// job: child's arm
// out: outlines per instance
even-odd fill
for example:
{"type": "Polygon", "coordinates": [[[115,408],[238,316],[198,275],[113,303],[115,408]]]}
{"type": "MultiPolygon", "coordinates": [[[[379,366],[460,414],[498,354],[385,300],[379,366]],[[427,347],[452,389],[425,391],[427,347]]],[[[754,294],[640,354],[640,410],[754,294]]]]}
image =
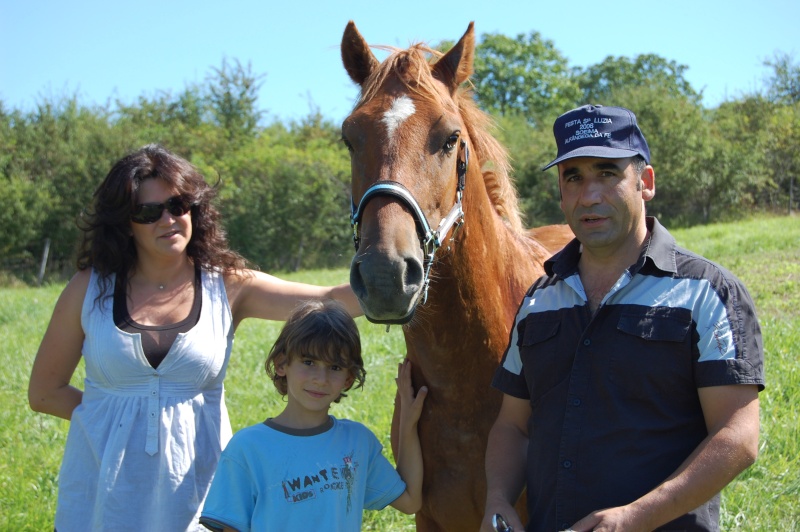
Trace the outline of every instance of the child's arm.
{"type": "Polygon", "coordinates": [[[390,504],[398,510],[407,514],[415,513],[421,508],[422,500],[423,461],[417,425],[421,414],[424,401],[428,391],[426,387],[421,387],[415,398],[411,377],[411,363],[406,359],[398,368],[398,376],[396,380],[400,399],[400,410],[398,447],[396,459],[397,469],[400,475],[406,484],[406,491],[390,504]]]}

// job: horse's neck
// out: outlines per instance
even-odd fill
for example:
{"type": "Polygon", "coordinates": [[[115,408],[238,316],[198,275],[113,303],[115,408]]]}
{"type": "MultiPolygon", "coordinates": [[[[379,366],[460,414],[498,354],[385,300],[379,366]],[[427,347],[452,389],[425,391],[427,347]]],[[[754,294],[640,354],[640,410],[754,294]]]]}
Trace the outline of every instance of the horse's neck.
{"type": "Polygon", "coordinates": [[[463,240],[456,242],[451,261],[452,279],[459,296],[473,308],[478,307],[487,312],[494,312],[493,318],[506,319],[507,330],[526,290],[543,272],[543,264],[550,254],[544,247],[525,235],[514,232],[495,212],[487,198],[481,197],[479,202],[473,202],[465,216],[463,240]]]}
{"type": "Polygon", "coordinates": [[[476,206],[485,210],[465,213],[465,223],[448,251],[434,264],[428,303],[418,309],[413,323],[404,329],[410,354],[427,368],[427,375],[436,374],[455,365],[465,371],[483,375],[489,380],[504,350],[515,313],[526,290],[542,272],[542,263],[548,255],[544,248],[509,229],[491,209],[487,200],[486,204],[476,206]]]}

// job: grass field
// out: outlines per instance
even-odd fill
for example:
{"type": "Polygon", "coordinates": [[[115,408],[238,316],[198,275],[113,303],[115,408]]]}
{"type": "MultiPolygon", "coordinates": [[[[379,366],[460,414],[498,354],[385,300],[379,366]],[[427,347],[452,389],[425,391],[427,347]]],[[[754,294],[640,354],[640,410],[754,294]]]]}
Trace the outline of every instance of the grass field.
{"type": "MultiPolygon", "coordinates": [[[[744,281],[755,300],[763,331],[768,388],[761,394],[761,443],[758,461],[722,492],[722,530],[800,530],[800,360],[800,218],[765,218],[673,231],[680,244],[726,266],[744,281]]],[[[0,404],[4,405],[0,413],[0,530],[52,531],[59,466],[69,422],[31,412],[27,404],[27,383],[33,358],[63,284],[38,288],[0,288],[0,404]]],[[[234,431],[277,414],[283,405],[263,372],[263,361],[281,324],[248,320],[238,329],[226,384],[228,404],[234,431]]],[[[366,384],[332,409],[335,416],[353,418],[367,424],[388,448],[396,366],[405,353],[400,327],[392,327],[390,331],[359,318],[368,373],[366,384]]],[[[413,520],[390,508],[380,512],[366,512],[364,530],[413,530],[413,520]]],[[[346,270],[302,272],[285,277],[320,284],[334,284],[347,281],[346,270]]],[[[73,383],[80,386],[83,374],[80,366],[73,383]]]]}

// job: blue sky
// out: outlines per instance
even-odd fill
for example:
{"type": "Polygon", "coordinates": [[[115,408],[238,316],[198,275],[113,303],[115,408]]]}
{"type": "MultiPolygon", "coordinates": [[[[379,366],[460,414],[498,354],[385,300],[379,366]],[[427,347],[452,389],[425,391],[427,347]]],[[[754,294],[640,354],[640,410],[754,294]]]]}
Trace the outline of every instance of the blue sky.
{"type": "Polygon", "coordinates": [[[0,98],[7,108],[30,110],[40,101],[76,94],[83,104],[101,104],[118,99],[133,104],[140,95],[153,96],[162,91],[177,94],[189,84],[200,83],[225,58],[251,64],[254,73],[265,74],[258,102],[268,119],[297,120],[307,116],[313,107],[337,122],[346,117],[358,92],[342,68],[338,46],[346,23],[352,18],[368,42],[403,47],[419,41],[435,44],[444,39],[457,40],[474,20],[477,34],[500,33],[511,37],[537,30],[567,58],[570,65],[583,67],[601,62],[607,55],[632,57],[645,53],[654,53],[689,67],[686,76],[696,90],[703,90],[707,107],[761,89],[768,70],[762,63],[779,52],[792,54],[800,62],[800,3],[796,0],[710,0],[636,1],[440,0],[407,0],[396,2],[357,0],[230,0],[226,2],[172,0],[0,0],[0,98]]]}

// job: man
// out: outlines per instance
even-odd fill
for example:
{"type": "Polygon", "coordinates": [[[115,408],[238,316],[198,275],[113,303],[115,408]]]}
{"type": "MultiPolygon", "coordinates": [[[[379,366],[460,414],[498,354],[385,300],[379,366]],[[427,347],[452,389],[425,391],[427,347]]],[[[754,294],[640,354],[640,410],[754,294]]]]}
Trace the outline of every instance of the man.
{"type": "Polygon", "coordinates": [[[545,275],[531,286],[518,311],[508,347],[492,384],[504,393],[502,408],[490,433],[486,457],[488,490],[483,530],[491,530],[491,516],[500,512],[516,531],[597,530],[719,530],[719,491],[757,458],[759,424],[758,393],[764,386],[761,334],[751,298],[739,280],[722,267],[681,248],[655,218],[645,216],[645,203],[655,196],[655,177],[647,143],[632,112],[623,108],[586,105],[563,114],[553,124],[558,156],[545,169],[558,164],[561,208],[576,238],[545,264],[545,275]],[[525,528],[511,506],[526,484],[529,521],[525,528]]]}

